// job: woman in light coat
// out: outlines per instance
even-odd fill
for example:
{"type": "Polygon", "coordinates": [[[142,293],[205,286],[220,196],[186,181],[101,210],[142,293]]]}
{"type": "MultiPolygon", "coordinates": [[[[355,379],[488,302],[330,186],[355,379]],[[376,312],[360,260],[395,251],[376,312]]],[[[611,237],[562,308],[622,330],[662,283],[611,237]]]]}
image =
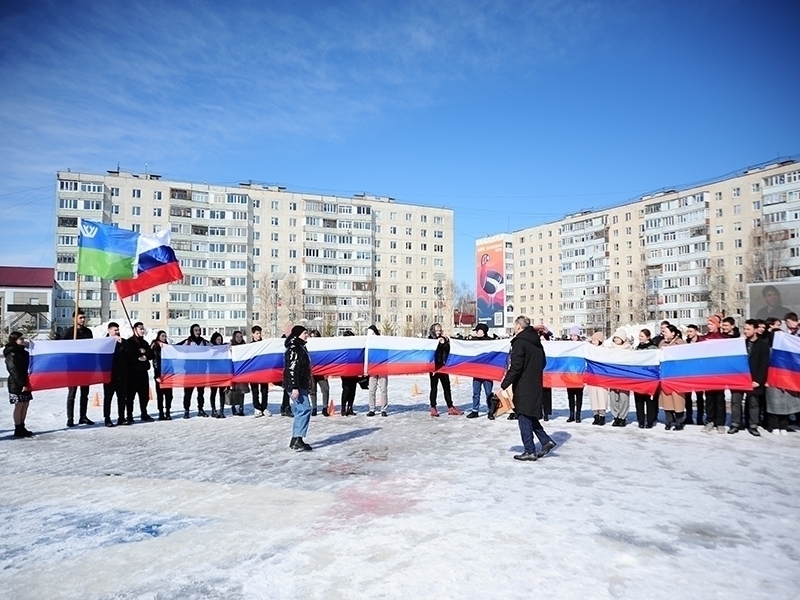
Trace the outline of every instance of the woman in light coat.
{"type": "MultiPolygon", "coordinates": [[[[592,423],[594,425],[605,426],[606,413],[608,406],[608,390],[601,387],[590,385],[586,385],[586,393],[589,397],[591,408],[594,414],[594,419],[592,423]]],[[[590,338],[589,343],[595,346],[602,346],[605,339],[603,332],[595,332],[590,338]]]]}
{"type": "MultiPolygon", "coordinates": [[[[665,412],[665,429],[669,430],[673,428],[681,431],[684,427],[685,396],[680,393],[665,394],[662,390],[659,395],[659,405],[665,412]]],[[[670,346],[686,344],[676,326],[669,324],[662,329],[664,338],[659,345],[659,348],[664,348],[670,346]]]]}
{"type": "MultiPolygon", "coordinates": [[[[609,408],[614,418],[612,427],[625,427],[627,424],[627,418],[630,406],[630,391],[619,389],[608,389],[608,396],[609,408]]],[[[629,343],[627,333],[622,329],[618,329],[613,336],[611,347],[615,349],[631,350],[631,344],[629,343]]]]}

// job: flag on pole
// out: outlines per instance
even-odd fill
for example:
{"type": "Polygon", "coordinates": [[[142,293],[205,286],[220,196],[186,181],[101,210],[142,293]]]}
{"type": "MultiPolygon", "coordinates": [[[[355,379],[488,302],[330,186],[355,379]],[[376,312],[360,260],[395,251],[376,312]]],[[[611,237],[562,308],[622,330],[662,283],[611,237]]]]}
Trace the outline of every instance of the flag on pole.
{"type": "Polygon", "coordinates": [[[157,286],[181,280],[183,276],[182,270],[173,250],[170,246],[170,231],[163,230],[151,236],[143,235],[138,236],[136,251],[136,269],[134,278],[122,278],[115,283],[118,294],[122,299],[157,286]]]}
{"type": "Polygon", "coordinates": [[[92,221],[81,219],[79,227],[78,244],[77,273],[81,275],[97,276],[103,279],[125,280],[133,278],[136,270],[137,252],[137,245],[140,234],[132,231],[92,221]]]}

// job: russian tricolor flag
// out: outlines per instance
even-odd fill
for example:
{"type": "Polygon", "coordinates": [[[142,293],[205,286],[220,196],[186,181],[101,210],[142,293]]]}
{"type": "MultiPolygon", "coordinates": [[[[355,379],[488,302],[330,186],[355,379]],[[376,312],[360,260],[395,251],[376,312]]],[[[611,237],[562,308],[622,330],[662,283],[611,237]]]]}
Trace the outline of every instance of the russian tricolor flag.
{"type": "Polygon", "coordinates": [[[32,341],[30,345],[30,371],[29,378],[32,390],[36,391],[66,387],[86,386],[110,382],[114,350],[117,342],[113,337],[87,340],[41,341],[32,341]]]}
{"type": "Polygon", "coordinates": [[[746,345],[744,337],[726,340],[710,340],[699,343],[664,347],[661,352],[661,370],[662,388],[665,393],[683,393],[694,391],[732,389],[730,390],[753,390],[746,345]]]}
{"type": "Polygon", "coordinates": [[[776,332],[773,341],[767,380],[769,386],[791,391],[800,392],[800,337],[792,336],[782,332],[776,332]]]}
{"type": "Polygon", "coordinates": [[[284,346],[285,339],[267,339],[262,341],[230,347],[233,364],[233,383],[277,383],[282,382],[283,376],[285,347],[284,346]]]}
{"type": "Polygon", "coordinates": [[[307,346],[312,366],[312,374],[317,376],[354,377],[362,376],[366,373],[365,354],[366,336],[344,336],[331,338],[308,338],[307,346]]]}
{"type": "Polygon", "coordinates": [[[450,339],[450,354],[446,365],[439,371],[443,373],[465,376],[494,381],[501,381],[503,377],[507,364],[510,347],[510,340],[464,340],[450,339]]]}
{"type": "Polygon", "coordinates": [[[165,388],[210,387],[226,387],[231,385],[232,377],[232,362],[228,345],[205,346],[183,345],[168,345],[162,347],[162,353],[161,386],[165,388]]]}
{"type": "Polygon", "coordinates": [[[133,279],[120,280],[115,282],[117,292],[122,299],[157,286],[181,280],[183,276],[182,270],[173,250],[170,246],[170,230],[163,230],[151,236],[140,235],[137,242],[137,266],[135,275],[133,279]]]}
{"type": "Polygon", "coordinates": [[[367,348],[366,353],[367,371],[370,376],[382,376],[429,373],[435,371],[435,352],[438,345],[438,340],[385,336],[368,335],[366,339],[367,348]]]}
{"type": "Polygon", "coordinates": [[[586,372],[584,376],[584,383],[608,389],[618,389],[652,395],[659,386],[659,359],[658,352],[637,351],[600,347],[587,344],[585,348],[586,358],[586,372]]]}
{"type": "Polygon", "coordinates": [[[543,386],[550,388],[582,388],[584,384],[584,376],[586,368],[585,350],[590,344],[580,341],[543,341],[546,358],[546,364],[543,376],[543,386]]]}

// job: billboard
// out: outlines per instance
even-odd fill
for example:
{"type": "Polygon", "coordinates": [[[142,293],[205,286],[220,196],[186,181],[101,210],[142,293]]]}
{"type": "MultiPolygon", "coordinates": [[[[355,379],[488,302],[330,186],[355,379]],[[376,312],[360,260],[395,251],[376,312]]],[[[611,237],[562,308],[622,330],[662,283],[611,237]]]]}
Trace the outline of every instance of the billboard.
{"type": "Polygon", "coordinates": [[[747,318],[765,319],[769,317],[775,317],[783,320],[786,313],[791,312],[800,313],[800,280],[792,281],[747,284],[747,318]]]}
{"type": "Polygon", "coordinates": [[[506,297],[505,288],[506,283],[505,264],[505,242],[504,237],[496,240],[477,242],[477,252],[476,307],[477,319],[478,323],[484,323],[490,327],[505,327],[505,301],[506,297]]]}

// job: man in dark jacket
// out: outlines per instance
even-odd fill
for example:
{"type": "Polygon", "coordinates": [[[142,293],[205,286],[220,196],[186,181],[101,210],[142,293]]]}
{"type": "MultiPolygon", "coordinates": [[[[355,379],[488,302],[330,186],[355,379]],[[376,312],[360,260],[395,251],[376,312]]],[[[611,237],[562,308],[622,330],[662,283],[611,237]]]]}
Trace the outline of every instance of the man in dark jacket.
{"type": "MultiPolygon", "coordinates": [[[[190,335],[187,339],[180,342],[176,345],[187,345],[206,346],[210,345],[209,341],[202,337],[201,332],[201,326],[196,323],[191,325],[190,330],[190,335]]],[[[184,387],[184,394],[183,402],[184,410],[184,419],[188,419],[190,415],[191,398],[195,387],[184,387]]],[[[208,417],[208,415],[204,410],[204,397],[205,387],[197,387],[197,404],[198,410],[197,415],[201,417],[208,417]]]]}
{"type": "Polygon", "coordinates": [[[133,423],[133,403],[135,395],[139,395],[140,417],[141,422],[149,422],[155,420],[147,413],[147,406],[149,398],[149,374],[150,362],[153,358],[153,352],[150,346],[143,337],[145,332],[144,325],[140,322],[136,322],[133,328],[133,335],[126,342],[126,351],[128,355],[128,386],[126,400],[127,423],[133,423]]]}
{"type": "Polygon", "coordinates": [[[757,332],[758,320],[750,319],[745,322],[744,331],[752,382],[752,389],[744,393],[740,391],[732,391],[731,409],[732,417],[731,429],[727,430],[729,434],[736,434],[742,427],[742,400],[744,396],[748,420],[747,425],[748,432],[755,436],[759,436],[758,427],[760,412],[761,396],[765,395],[765,388],[769,362],[770,349],[767,340],[760,337],[757,332]]]}
{"type": "MultiPolygon", "coordinates": [[[[269,383],[251,383],[252,399],[255,417],[263,417],[268,410],[268,399],[269,383]]],[[[262,341],[262,328],[255,324],[251,329],[251,342],[258,342],[262,341]]]]}
{"type": "Polygon", "coordinates": [[[309,391],[312,385],[311,362],[306,346],[308,335],[306,328],[300,325],[296,325],[292,329],[284,344],[286,349],[284,357],[283,386],[294,404],[293,419],[293,434],[289,448],[298,451],[309,451],[313,448],[303,441],[309,426],[311,414],[309,391]]]}
{"type": "MultiPolygon", "coordinates": [[[[77,330],[74,325],[67,329],[61,339],[63,340],[84,339],[92,339],[93,335],[91,330],[84,325],[86,320],[85,313],[81,310],[77,310],[77,317],[74,312],[73,315],[77,324],[77,330]]],[[[92,425],[95,423],[87,417],[89,386],[80,386],[79,415],[79,424],[92,425]]],[[[69,387],[66,406],[67,410],[67,427],[74,427],[74,412],[75,398],[78,387],[69,387]]]]}
{"type": "Polygon", "coordinates": [[[515,455],[514,459],[524,461],[534,461],[548,454],[556,445],[543,429],[539,420],[542,408],[543,373],[546,363],[546,359],[539,335],[530,325],[530,319],[525,316],[519,316],[514,323],[515,336],[511,342],[510,365],[500,386],[504,390],[513,385],[513,395],[514,409],[517,416],[524,449],[523,454],[515,455]],[[535,446],[534,433],[539,440],[542,447],[537,456],[535,446]]]}
{"type": "Polygon", "coordinates": [[[109,322],[107,329],[107,337],[116,338],[116,343],[112,365],[112,377],[109,383],[103,384],[104,392],[103,408],[105,427],[115,427],[111,417],[111,403],[115,394],[117,398],[118,425],[125,425],[125,409],[127,398],[127,364],[128,360],[124,345],[124,340],[120,337],[119,326],[117,322],[109,322]]]}
{"type": "MultiPolygon", "coordinates": [[[[477,418],[480,405],[480,400],[481,390],[483,390],[488,404],[490,412],[491,408],[489,399],[492,394],[493,381],[487,379],[473,378],[472,410],[467,414],[467,418],[477,418]]],[[[491,340],[488,335],[488,326],[484,323],[479,323],[474,330],[474,336],[470,339],[481,341],[491,340]]]]}
{"type": "MultiPolygon", "coordinates": [[[[446,404],[448,408],[448,414],[453,415],[460,415],[464,413],[453,405],[449,375],[444,373],[433,372],[429,374],[430,382],[430,392],[429,399],[431,408],[430,411],[431,417],[438,417],[437,400],[438,384],[441,383],[446,404]]],[[[429,330],[429,339],[435,339],[439,341],[435,354],[435,369],[437,371],[445,365],[449,356],[450,350],[450,346],[448,338],[444,336],[442,326],[438,323],[433,323],[429,330]]]]}

